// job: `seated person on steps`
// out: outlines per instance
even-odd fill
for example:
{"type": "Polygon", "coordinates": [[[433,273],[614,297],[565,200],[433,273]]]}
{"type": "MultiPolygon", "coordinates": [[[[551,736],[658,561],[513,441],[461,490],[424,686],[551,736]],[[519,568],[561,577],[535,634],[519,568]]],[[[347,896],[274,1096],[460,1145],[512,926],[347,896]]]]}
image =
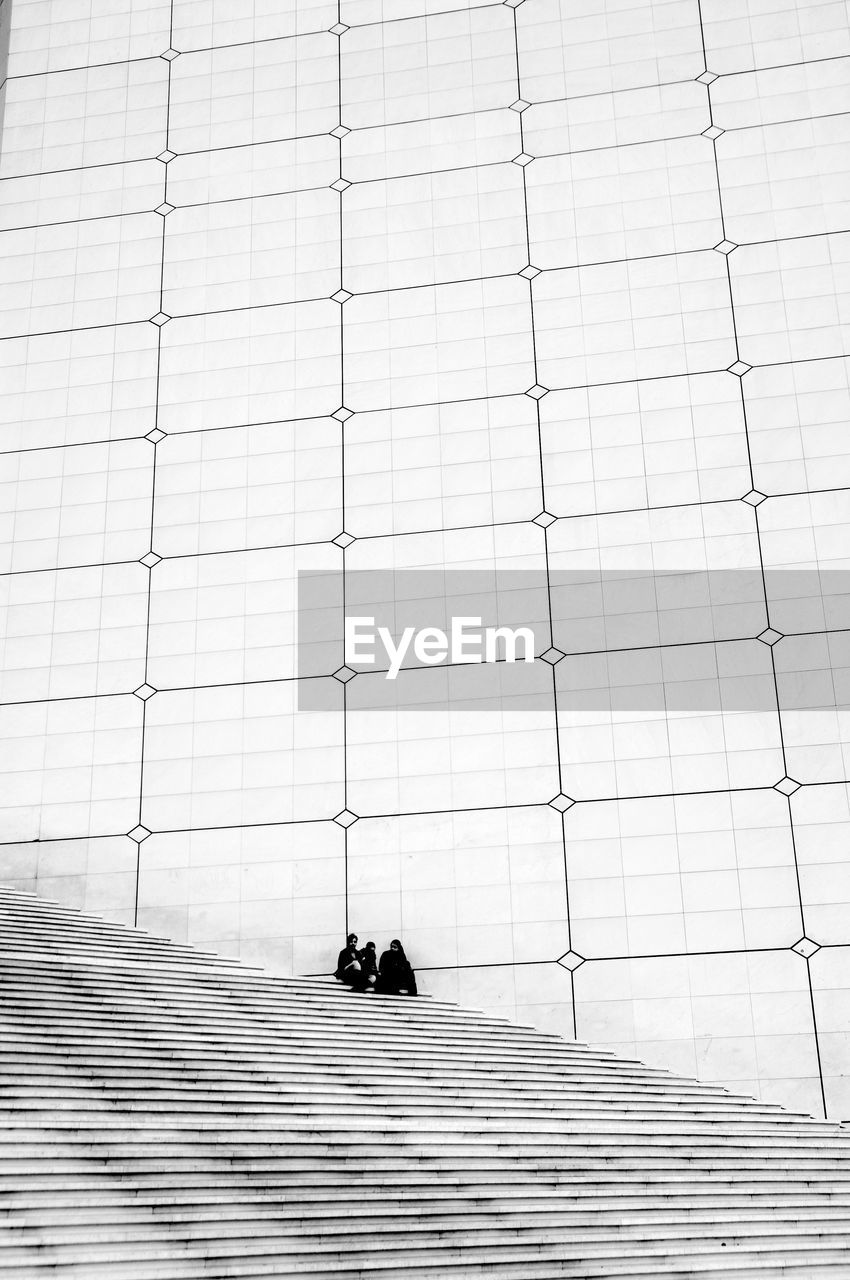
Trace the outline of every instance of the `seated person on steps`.
{"type": "Polygon", "coordinates": [[[346,946],[339,954],[337,966],[334,976],[339,980],[356,990],[363,991],[374,988],[376,983],[377,975],[364,970],[363,961],[364,952],[357,950],[357,934],[348,934],[346,946]]]}
{"type": "Polygon", "coordinates": [[[362,970],[367,977],[370,983],[377,987],[379,969],[376,948],[376,944],[372,941],[368,941],[360,954],[362,970]]]}
{"type": "Polygon", "coordinates": [[[405,993],[410,996],[417,996],[417,990],[415,974],[406,956],[401,942],[397,939],[393,939],[388,950],[383,953],[380,960],[377,991],[396,995],[405,993]]]}

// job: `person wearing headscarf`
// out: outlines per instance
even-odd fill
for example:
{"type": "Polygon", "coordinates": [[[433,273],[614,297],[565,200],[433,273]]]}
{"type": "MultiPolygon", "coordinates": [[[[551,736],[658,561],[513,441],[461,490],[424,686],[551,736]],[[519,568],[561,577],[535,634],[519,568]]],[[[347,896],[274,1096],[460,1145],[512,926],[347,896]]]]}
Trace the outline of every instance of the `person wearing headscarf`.
{"type": "Polygon", "coordinates": [[[376,950],[376,945],[374,941],[368,941],[361,953],[361,965],[362,971],[372,985],[376,986],[379,973],[379,969],[378,958],[376,950]]]}
{"type": "Polygon", "coordinates": [[[347,936],[346,946],[339,952],[337,967],[334,975],[337,979],[356,990],[364,990],[371,985],[367,976],[363,970],[362,959],[363,953],[357,949],[358,937],[353,933],[347,936]]]}
{"type": "Polygon", "coordinates": [[[388,950],[381,955],[379,966],[379,979],[378,990],[384,993],[397,995],[405,993],[411,996],[417,996],[417,990],[415,974],[405,954],[401,941],[397,939],[393,939],[388,950]]]}

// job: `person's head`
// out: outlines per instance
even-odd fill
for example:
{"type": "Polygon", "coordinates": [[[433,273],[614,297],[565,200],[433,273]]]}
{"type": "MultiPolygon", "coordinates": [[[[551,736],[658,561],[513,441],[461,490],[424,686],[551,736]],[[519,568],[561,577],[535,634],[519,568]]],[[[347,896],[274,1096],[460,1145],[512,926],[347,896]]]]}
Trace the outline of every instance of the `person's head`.
{"type": "Polygon", "coordinates": [[[395,953],[401,956],[404,956],[404,950],[401,941],[397,939],[393,939],[390,943],[390,950],[395,953]]]}
{"type": "Polygon", "coordinates": [[[356,946],[358,941],[358,936],[354,933],[350,933],[347,937],[347,944],[349,947],[356,946]]]}
{"type": "Polygon", "coordinates": [[[376,952],[376,945],[374,941],[368,941],[365,945],[365,950],[369,952],[376,952]]]}

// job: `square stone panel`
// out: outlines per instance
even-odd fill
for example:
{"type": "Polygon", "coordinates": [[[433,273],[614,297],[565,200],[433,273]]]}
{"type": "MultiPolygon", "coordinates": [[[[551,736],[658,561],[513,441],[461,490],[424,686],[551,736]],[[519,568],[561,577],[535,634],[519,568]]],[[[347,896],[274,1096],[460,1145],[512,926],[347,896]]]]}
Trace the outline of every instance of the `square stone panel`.
{"type": "Polygon", "coordinates": [[[348,835],[349,911],[362,938],[388,929],[404,930],[405,945],[417,950],[417,965],[427,968],[446,965],[446,937],[457,962],[474,965],[503,963],[509,953],[516,964],[548,960],[566,947],[566,896],[560,816],[551,810],[521,807],[510,811],[482,810],[475,813],[413,814],[397,818],[361,819],[348,835]]]}
{"type": "Polygon", "coordinates": [[[137,820],[143,703],[128,692],[127,696],[64,700],[0,707],[0,765],[8,783],[0,815],[0,826],[12,842],[40,839],[63,839],[107,835],[130,830],[137,820]]]}
{"type": "Polygon", "coordinates": [[[342,726],[339,712],[343,687],[328,679],[325,711],[295,715],[298,695],[297,682],[228,686],[187,692],[160,691],[147,707],[145,788],[142,819],[153,831],[331,818],[342,806],[342,726]]]}
{"type": "Polygon", "coordinates": [[[802,930],[790,823],[784,798],[769,790],[754,792],[609,801],[577,805],[565,814],[566,856],[570,887],[571,933],[574,950],[587,957],[656,955],[686,951],[700,952],[787,947],[802,930]]]}

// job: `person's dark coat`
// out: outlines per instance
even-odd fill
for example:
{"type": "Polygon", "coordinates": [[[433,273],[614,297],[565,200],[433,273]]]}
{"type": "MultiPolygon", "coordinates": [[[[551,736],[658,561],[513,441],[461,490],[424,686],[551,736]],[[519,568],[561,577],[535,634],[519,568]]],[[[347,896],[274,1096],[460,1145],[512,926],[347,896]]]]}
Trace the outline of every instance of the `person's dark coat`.
{"type": "Polygon", "coordinates": [[[413,997],[417,994],[415,973],[406,957],[402,944],[397,938],[391,941],[390,948],[381,955],[379,966],[379,991],[388,994],[400,994],[403,990],[413,997]]]}
{"type": "Polygon", "coordinates": [[[359,962],[359,954],[356,948],[352,947],[347,947],[340,951],[338,958],[337,967],[334,976],[341,981],[348,981],[350,977],[351,972],[356,972],[351,967],[354,963],[359,962]]]}
{"type": "Polygon", "coordinates": [[[377,979],[379,971],[379,966],[375,943],[370,941],[366,943],[365,947],[360,954],[362,971],[367,977],[371,977],[377,979]]]}

